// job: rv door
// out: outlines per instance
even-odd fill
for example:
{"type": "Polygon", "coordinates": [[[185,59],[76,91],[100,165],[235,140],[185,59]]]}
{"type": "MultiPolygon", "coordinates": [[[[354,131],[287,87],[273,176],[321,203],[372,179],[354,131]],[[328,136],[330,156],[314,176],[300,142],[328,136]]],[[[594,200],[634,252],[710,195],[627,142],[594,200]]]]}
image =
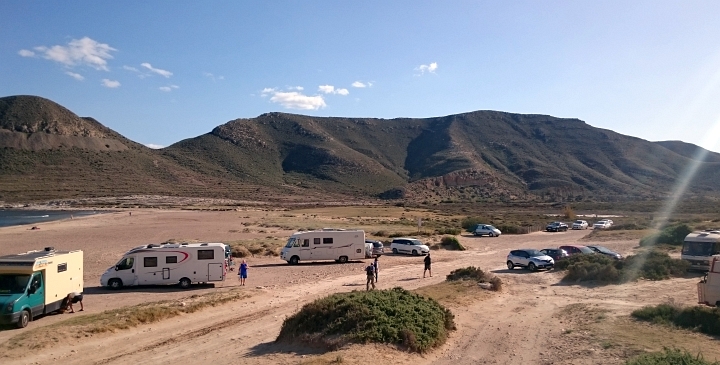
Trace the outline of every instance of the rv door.
{"type": "Polygon", "coordinates": [[[136,261],[134,256],[126,256],[115,266],[116,274],[115,276],[121,280],[124,286],[128,286],[137,285],[137,281],[136,266],[135,261],[136,261]]]}

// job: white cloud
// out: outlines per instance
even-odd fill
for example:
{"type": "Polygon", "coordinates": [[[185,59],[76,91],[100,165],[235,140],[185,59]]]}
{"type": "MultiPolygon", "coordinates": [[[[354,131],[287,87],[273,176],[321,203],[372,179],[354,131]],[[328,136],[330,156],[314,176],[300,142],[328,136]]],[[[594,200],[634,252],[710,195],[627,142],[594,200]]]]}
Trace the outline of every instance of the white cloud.
{"type": "Polygon", "coordinates": [[[169,92],[173,90],[173,89],[177,89],[180,87],[176,85],[167,85],[169,86],[165,86],[159,87],[159,90],[166,92],[169,92]]]}
{"type": "MultiPolygon", "coordinates": [[[[98,70],[103,70],[108,71],[107,60],[114,58],[110,53],[117,50],[111,47],[107,44],[100,43],[88,37],[80,39],[74,39],[69,42],[67,46],[56,45],[51,47],[41,46],[33,48],[37,51],[43,54],[43,58],[57,62],[69,66],[83,65],[92,67],[98,70]]],[[[29,51],[24,53],[29,55],[29,51]]]]}
{"type": "Polygon", "coordinates": [[[129,71],[135,72],[139,72],[139,70],[137,68],[125,65],[122,68],[129,71]]]}
{"type": "Polygon", "coordinates": [[[352,83],[351,86],[357,88],[364,88],[369,86],[364,83],[359,81],[356,81],[352,83]]]}
{"type": "Polygon", "coordinates": [[[213,80],[214,81],[220,80],[224,80],[224,76],[217,76],[213,74],[208,72],[204,72],[203,74],[204,76],[209,78],[213,80]]]}
{"type": "Polygon", "coordinates": [[[349,94],[349,91],[347,89],[341,88],[342,89],[337,89],[336,92],[338,94],[345,96],[349,94]]]}
{"type": "Polygon", "coordinates": [[[278,91],[274,88],[264,88],[261,93],[262,97],[271,95],[270,100],[271,102],[279,104],[288,109],[315,110],[326,107],[326,103],[321,95],[313,96],[308,96],[296,91],[288,92],[284,92],[278,91]]]}
{"type": "Polygon", "coordinates": [[[19,51],[18,54],[23,57],[34,57],[35,55],[35,53],[29,50],[23,49],[19,51]]]}
{"type": "Polygon", "coordinates": [[[84,80],[84,77],[81,75],[77,73],[72,73],[74,72],[67,71],[66,74],[72,77],[77,80],[81,81],[84,80]]]}
{"type": "Polygon", "coordinates": [[[173,75],[173,73],[169,71],[152,67],[152,65],[148,63],[142,63],[141,66],[144,67],[152,72],[156,73],[167,78],[168,78],[173,75]]]}
{"type": "Polygon", "coordinates": [[[339,94],[344,96],[349,94],[349,90],[342,88],[336,89],[334,86],[330,85],[320,85],[318,89],[321,92],[327,94],[339,94]]]}
{"type": "Polygon", "coordinates": [[[116,88],[120,86],[121,85],[119,81],[106,79],[102,79],[102,85],[109,88],[116,88]]]}
{"type": "Polygon", "coordinates": [[[149,143],[144,145],[147,147],[153,149],[160,149],[165,147],[165,146],[157,144],[155,144],[149,143]]]}
{"type": "Polygon", "coordinates": [[[421,65],[414,69],[419,72],[419,76],[425,73],[426,72],[431,73],[435,73],[436,69],[437,71],[438,66],[437,62],[433,62],[428,65],[421,65]]]}
{"type": "Polygon", "coordinates": [[[303,91],[304,89],[304,87],[300,86],[297,86],[293,87],[288,87],[288,90],[292,90],[303,91]]]}

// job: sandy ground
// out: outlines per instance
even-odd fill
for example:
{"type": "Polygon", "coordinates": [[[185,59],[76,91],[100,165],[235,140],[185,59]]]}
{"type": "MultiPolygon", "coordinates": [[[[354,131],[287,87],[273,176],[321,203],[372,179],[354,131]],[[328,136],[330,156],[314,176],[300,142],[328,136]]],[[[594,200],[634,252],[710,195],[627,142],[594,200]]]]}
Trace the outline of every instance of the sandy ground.
{"type": "MultiPolygon", "coordinates": [[[[331,293],[364,289],[364,263],[312,263],[290,266],[276,257],[250,258],[250,277],[244,289],[251,297],[213,308],[126,330],[58,343],[45,349],[4,358],[2,364],[50,364],[60,360],[67,364],[142,364],[207,363],[239,361],[251,364],[329,363],[339,355],[345,363],[449,364],[503,364],[512,362],[548,364],[619,364],[632,354],[628,352],[630,340],[613,331],[621,327],[628,338],[641,329],[649,339],[646,344],[633,342],[634,349],[657,350],[665,345],[663,338],[687,342],[690,351],[702,350],[706,358],[720,358],[720,349],[716,339],[690,333],[654,338],[656,330],[629,323],[628,313],[645,305],[671,301],[686,305],[695,305],[695,277],[656,282],[642,281],[620,285],[590,287],[560,283],[560,274],[552,271],[532,273],[521,269],[507,270],[504,263],[508,251],[515,248],[543,248],[575,243],[589,244],[581,239],[590,231],[568,231],[493,238],[459,237],[469,251],[433,251],[433,277],[422,278],[422,258],[388,255],[381,258],[379,288],[403,287],[410,289],[441,282],[451,270],[472,265],[493,271],[506,282],[503,292],[469,304],[451,305],[459,328],[444,346],[426,355],[409,354],[383,346],[353,346],[327,354],[303,347],[274,344],[284,317],[296,312],[304,303],[331,293]]],[[[176,238],[197,239],[203,241],[228,241],[246,237],[237,232],[241,220],[238,216],[261,215],[265,213],[206,212],[147,210],[128,213],[110,213],[99,216],[42,224],[40,230],[31,231],[26,227],[0,228],[0,255],[53,246],[58,249],[83,249],[85,254],[85,313],[45,316],[33,322],[25,330],[0,330],[0,345],[30,329],[54,324],[71,316],[80,316],[138,303],[185,298],[191,294],[226,290],[239,287],[234,277],[215,286],[199,286],[187,291],[161,287],[129,288],[115,292],[98,287],[100,275],[131,247],[176,238]]],[[[629,255],[638,241],[608,241],[601,244],[629,255]]],[[[290,235],[289,231],[274,230],[273,235],[290,235]]]]}

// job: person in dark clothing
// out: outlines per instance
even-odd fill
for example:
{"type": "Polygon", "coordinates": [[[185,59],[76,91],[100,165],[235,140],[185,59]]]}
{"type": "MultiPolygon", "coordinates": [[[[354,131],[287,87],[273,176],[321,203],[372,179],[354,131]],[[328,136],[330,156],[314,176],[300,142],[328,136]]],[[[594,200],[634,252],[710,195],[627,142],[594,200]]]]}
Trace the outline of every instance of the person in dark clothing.
{"type": "Polygon", "coordinates": [[[426,257],[424,259],[424,267],[423,278],[425,278],[426,272],[428,272],[429,270],[430,276],[431,278],[432,276],[431,263],[431,259],[430,254],[429,252],[426,257]]]}
{"type": "Polygon", "coordinates": [[[366,267],[366,275],[367,279],[366,284],[366,290],[369,291],[370,289],[370,285],[372,285],[372,288],[375,289],[375,282],[374,284],[375,274],[374,266],[375,265],[371,264],[366,267]]]}

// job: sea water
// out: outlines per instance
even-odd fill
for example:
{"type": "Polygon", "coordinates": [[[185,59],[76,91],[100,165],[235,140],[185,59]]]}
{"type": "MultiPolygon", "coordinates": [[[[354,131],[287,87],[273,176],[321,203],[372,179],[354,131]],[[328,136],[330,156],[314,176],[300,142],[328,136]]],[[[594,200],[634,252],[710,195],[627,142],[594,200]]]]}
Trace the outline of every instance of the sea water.
{"type": "Polygon", "coordinates": [[[20,225],[29,225],[46,222],[65,219],[69,219],[72,217],[78,217],[98,214],[101,212],[93,211],[73,211],[43,210],[0,210],[0,227],[4,227],[20,225]]]}

